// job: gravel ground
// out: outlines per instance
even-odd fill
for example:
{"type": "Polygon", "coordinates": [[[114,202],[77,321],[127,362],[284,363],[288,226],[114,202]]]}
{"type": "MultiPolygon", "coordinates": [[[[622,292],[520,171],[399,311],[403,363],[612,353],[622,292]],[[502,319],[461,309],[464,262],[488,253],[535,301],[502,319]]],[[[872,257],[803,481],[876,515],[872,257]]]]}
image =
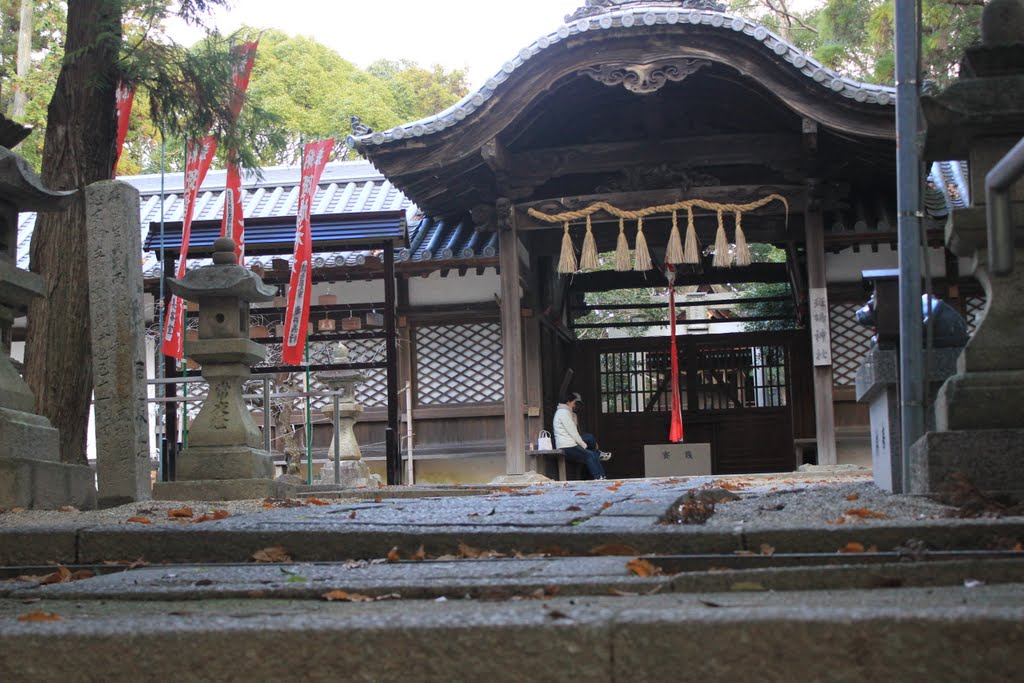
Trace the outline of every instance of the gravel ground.
{"type": "MultiPolygon", "coordinates": [[[[846,470],[831,472],[826,470],[772,475],[714,477],[710,486],[723,486],[739,496],[738,500],[718,503],[705,528],[732,528],[741,523],[747,528],[780,527],[818,527],[826,525],[904,522],[948,517],[954,509],[922,497],[890,494],[875,487],[868,470],[846,470]]],[[[81,511],[70,509],[60,511],[12,510],[0,511],[0,528],[65,527],[130,524],[129,519],[143,517],[156,526],[179,525],[225,512],[232,517],[265,513],[279,508],[267,505],[262,499],[218,502],[194,502],[150,501],[128,504],[103,510],[81,511]],[[191,516],[176,518],[169,513],[185,509],[190,508],[191,516]]],[[[356,498],[337,498],[320,501],[329,505],[351,504],[356,498]]],[[[664,490],[665,480],[648,480],[650,484],[664,490]]],[[[576,482],[571,486],[589,486],[589,482],[576,482]]],[[[387,489],[381,489],[380,496],[389,498],[387,489]]],[[[301,499],[290,504],[310,504],[301,499]]]]}

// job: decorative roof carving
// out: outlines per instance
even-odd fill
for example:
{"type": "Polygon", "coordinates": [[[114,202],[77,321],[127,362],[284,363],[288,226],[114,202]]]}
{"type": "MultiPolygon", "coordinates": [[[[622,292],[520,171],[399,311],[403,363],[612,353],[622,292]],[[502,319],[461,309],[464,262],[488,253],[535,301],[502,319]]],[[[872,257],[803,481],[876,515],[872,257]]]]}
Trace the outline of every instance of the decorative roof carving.
{"type": "Polygon", "coordinates": [[[596,188],[597,193],[631,192],[651,190],[679,189],[685,192],[697,187],[712,187],[721,185],[721,181],[714,176],[693,170],[680,162],[668,162],[655,165],[626,168],[613,178],[596,188]]]}
{"type": "Polygon", "coordinates": [[[638,64],[611,63],[583,69],[577,72],[580,75],[586,75],[594,80],[609,86],[621,85],[631,92],[639,94],[649,94],[659,90],[669,81],[680,82],[700,69],[711,64],[708,60],[683,58],[684,59],[662,60],[654,63],[638,64]]]}
{"type": "Polygon", "coordinates": [[[691,9],[723,12],[727,9],[724,4],[708,0],[586,0],[585,6],[578,9],[573,13],[565,17],[566,24],[579,19],[606,13],[619,9],[625,9],[631,6],[656,7],[669,7],[679,9],[691,9]]]}
{"type": "Polygon", "coordinates": [[[621,30],[639,31],[656,26],[684,30],[699,25],[706,29],[743,35],[749,40],[761,44],[769,59],[775,59],[810,80],[813,86],[859,103],[889,107],[895,106],[895,88],[859,82],[845,77],[830,69],[768,29],[749,20],[726,12],[716,3],[714,9],[696,9],[693,0],[654,0],[624,1],[607,0],[608,4],[601,6],[593,4],[582,9],[600,9],[595,12],[570,21],[556,30],[522,49],[479,89],[438,114],[385,130],[349,137],[349,146],[362,150],[406,139],[435,134],[456,126],[485,105],[518,68],[558,43],[586,32],[621,30]]]}

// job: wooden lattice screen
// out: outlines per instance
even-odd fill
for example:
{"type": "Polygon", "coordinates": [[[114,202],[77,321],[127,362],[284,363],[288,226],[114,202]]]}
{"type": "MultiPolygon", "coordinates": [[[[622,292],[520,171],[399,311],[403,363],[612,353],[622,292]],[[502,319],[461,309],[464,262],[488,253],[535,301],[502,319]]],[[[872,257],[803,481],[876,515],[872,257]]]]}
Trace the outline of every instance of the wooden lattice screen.
{"type": "Polygon", "coordinates": [[[504,400],[503,364],[501,328],[499,323],[476,323],[461,325],[420,326],[414,330],[415,401],[418,406],[482,403],[498,403],[504,400]]]}

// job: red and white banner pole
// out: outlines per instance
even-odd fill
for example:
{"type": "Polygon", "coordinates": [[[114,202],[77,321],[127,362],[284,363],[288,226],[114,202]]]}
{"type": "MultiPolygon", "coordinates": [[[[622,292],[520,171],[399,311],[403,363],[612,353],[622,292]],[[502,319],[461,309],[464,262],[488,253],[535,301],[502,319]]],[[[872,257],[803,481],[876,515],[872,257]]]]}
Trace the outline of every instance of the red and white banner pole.
{"type": "MultiPolygon", "coordinates": [[[[175,278],[184,278],[187,268],[187,256],[194,205],[200,188],[216,151],[216,140],[212,137],[207,137],[200,140],[194,140],[189,142],[186,154],[186,168],[183,195],[184,208],[181,246],[175,278]]],[[[165,322],[164,335],[161,345],[161,351],[166,355],[179,359],[183,358],[184,338],[183,325],[184,303],[178,296],[172,296],[165,322]]]]}
{"type": "Polygon", "coordinates": [[[115,92],[116,102],[117,136],[115,159],[111,176],[116,178],[118,165],[129,126],[131,109],[133,105],[135,90],[128,84],[119,81],[115,92]]]}
{"type": "Polygon", "coordinates": [[[312,284],[312,254],[310,216],[312,202],[315,196],[320,178],[334,145],[333,138],[309,143],[304,146],[296,223],[296,234],[294,248],[294,261],[289,284],[282,357],[283,363],[290,365],[302,365],[307,333],[312,284]]]}
{"type": "MultiPolygon", "coordinates": [[[[230,150],[227,156],[227,175],[221,231],[221,236],[230,236],[237,246],[235,250],[239,265],[244,265],[244,220],[240,172],[238,167],[236,150],[230,150]]],[[[258,41],[244,43],[234,49],[237,59],[235,68],[232,76],[233,90],[231,105],[232,125],[237,120],[244,102],[244,98],[249,82],[258,46],[258,41]]]]}

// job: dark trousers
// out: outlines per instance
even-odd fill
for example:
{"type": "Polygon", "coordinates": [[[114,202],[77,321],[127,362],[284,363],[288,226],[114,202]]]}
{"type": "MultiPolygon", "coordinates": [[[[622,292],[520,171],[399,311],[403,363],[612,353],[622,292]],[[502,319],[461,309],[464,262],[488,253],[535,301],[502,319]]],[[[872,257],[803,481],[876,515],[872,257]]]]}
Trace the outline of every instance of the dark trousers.
{"type": "Polygon", "coordinates": [[[585,449],[578,446],[574,446],[562,449],[566,459],[575,462],[581,462],[586,466],[592,479],[599,479],[604,477],[605,475],[600,459],[600,453],[597,449],[595,440],[592,434],[586,433],[581,435],[588,448],[585,449]]]}

